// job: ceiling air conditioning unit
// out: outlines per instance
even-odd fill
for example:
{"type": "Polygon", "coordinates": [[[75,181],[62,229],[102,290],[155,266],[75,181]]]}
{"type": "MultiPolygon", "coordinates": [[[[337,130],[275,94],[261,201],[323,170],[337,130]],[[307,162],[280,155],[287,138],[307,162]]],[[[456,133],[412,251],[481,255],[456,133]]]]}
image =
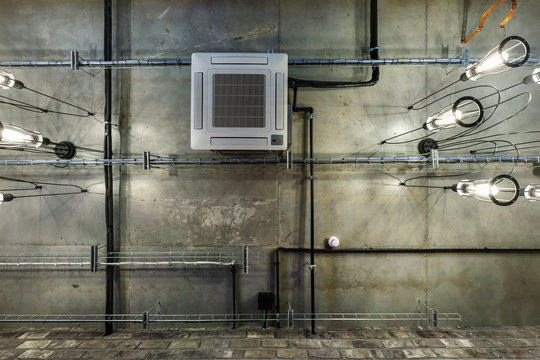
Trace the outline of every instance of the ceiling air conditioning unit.
{"type": "Polygon", "coordinates": [[[286,150],[288,143],[287,98],[287,74],[288,58],[286,54],[232,53],[193,53],[192,57],[191,74],[191,148],[202,150],[286,150]]]}

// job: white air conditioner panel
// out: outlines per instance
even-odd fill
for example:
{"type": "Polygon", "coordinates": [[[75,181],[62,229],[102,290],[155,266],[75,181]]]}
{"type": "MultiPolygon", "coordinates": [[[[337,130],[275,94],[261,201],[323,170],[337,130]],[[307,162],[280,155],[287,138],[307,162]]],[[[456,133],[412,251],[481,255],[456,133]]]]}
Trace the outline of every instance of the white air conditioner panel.
{"type": "Polygon", "coordinates": [[[191,133],[191,148],[203,150],[285,150],[287,146],[287,54],[219,54],[197,53],[192,55],[191,133]]]}

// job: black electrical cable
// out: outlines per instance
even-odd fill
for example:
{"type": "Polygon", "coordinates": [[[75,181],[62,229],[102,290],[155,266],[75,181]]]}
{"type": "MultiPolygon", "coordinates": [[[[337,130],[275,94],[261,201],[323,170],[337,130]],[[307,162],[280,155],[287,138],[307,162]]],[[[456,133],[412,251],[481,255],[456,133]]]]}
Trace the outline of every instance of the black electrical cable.
{"type": "Polygon", "coordinates": [[[13,196],[14,199],[19,198],[41,197],[56,196],[65,195],[69,195],[82,194],[88,192],[84,189],[79,192],[75,192],[59,193],[38,194],[31,195],[27,195],[13,196]]]}
{"type": "Polygon", "coordinates": [[[454,82],[429,95],[408,106],[408,110],[419,110],[424,108],[428,106],[434,102],[430,103],[418,108],[414,108],[414,105],[416,105],[421,102],[427,99],[436,94],[441,92],[446,89],[452,86],[461,81],[460,79],[459,79],[454,82]]]}
{"type": "Polygon", "coordinates": [[[86,190],[81,187],[77,185],[71,184],[53,183],[49,182],[37,181],[32,181],[13,178],[2,176],[0,176],[0,180],[10,181],[17,182],[26,183],[34,185],[37,189],[42,187],[41,185],[59,186],[68,187],[74,187],[80,189],[81,191],[86,190]]]}
{"type": "Polygon", "coordinates": [[[15,99],[6,96],[0,95],[0,97],[17,103],[8,102],[4,101],[0,101],[0,103],[16,107],[20,109],[32,112],[39,113],[50,113],[78,117],[86,117],[93,116],[89,114],[84,115],[73,113],[51,110],[43,108],[15,99]]]}
{"type": "MultiPolygon", "coordinates": [[[[475,86],[453,92],[446,96],[452,96],[473,89],[479,88],[483,88],[487,87],[495,90],[495,92],[485,97],[484,98],[498,94],[498,99],[497,103],[489,108],[496,107],[489,116],[484,118],[480,123],[473,127],[465,130],[460,133],[444,139],[438,140],[436,141],[441,142],[450,141],[458,138],[465,134],[469,133],[476,129],[491,118],[494,114],[500,104],[500,91],[496,88],[492,86],[488,85],[479,85],[475,86]]],[[[399,145],[421,140],[429,137],[434,135],[432,132],[424,136],[419,137],[412,139],[401,141],[389,142],[388,140],[394,139],[411,133],[420,130],[424,127],[420,127],[391,137],[384,140],[379,143],[380,144],[399,145]]],[[[427,104],[420,108],[414,109],[412,110],[417,110],[422,109],[439,101],[445,98],[440,98],[427,104]]]]}
{"type": "MultiPolygon", "coordinates": [[[[388,143],[388,140],[391,140],[395,138],[400,137],[407,134],[420,130],[424,129],[423,127],[419,127],[403,133],[390,137],[384,140],[379,143],[380,145],[387,144],[400,144],[399,142],[397,143],[388,143]]],[[[411,141],[406,141],[409,142],[411,141]]]]}
{"type": "Polygon", "coordinates": [[[77,109],[85,112],[88,114],[85,116],[92,116],[95,114],[94,113],[84,108],[80,107],[76,105],[60,99],[53,96],[51,96],[26,86],[25,85],[25,89],[40,95],[59,102],[77,109]]]}
{"type": "Polygon", "coordinates": [[[491,94],[487,95],[480,98],[477,100],[482,100],[495,95],[498,93],[500,94],[502,91],[498,89],[494,86],[488,85],[477,85],[455,91],[448,94],[443,97],[434,100],[430,102],[419,108],[411,109],[414,110],[420,110],[451,96],[455,95],[475,89],[482,88],[490,88],[495,90],[496,91],[491,94]]]}
{"type": "MultiPolygon", "coordinates": [[[[472,136],[486,131],[494,127],[499,125],[504,122],[516,116],[527,108],[530,103],[532,99],[531,93],[527,92],[523,92],[525,93],[521,93],[514,96],[513,99],[518,97],[522,95],[529,95],[529,99],[528,101],[520,110],[513,114],[499,121],[494,124],[482,129],[479,131],[466,133],[460,136],[461,138],[466,137],[472,136]]],[[[450,139],[444,139],[439,141],[439,143],[451,140],[454,140],[449,138],[450,139]]],[[[471,131],[477,129],[477,127],[473,128],[471,128],[471,131]]],[[[496,111],[494,110],[493,114],[496,111]]]]}

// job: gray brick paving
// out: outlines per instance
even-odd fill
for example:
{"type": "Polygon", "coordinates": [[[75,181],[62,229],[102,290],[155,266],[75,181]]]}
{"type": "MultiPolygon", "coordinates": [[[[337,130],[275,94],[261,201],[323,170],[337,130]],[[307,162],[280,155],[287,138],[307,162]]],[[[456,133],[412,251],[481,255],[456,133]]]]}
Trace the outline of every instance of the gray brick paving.
{"type": "Polygon", "coordinates": [[[277,349],[277,357],[283,359],[298,359],[307,358],[307,350],[305,349],[293,349],[287,348],[289,349],[277,349]]]}
{"type": "Polygon", "coordinates": [[[410,328],[364,329],[332,331],[326,328],[314,335],[303,329],[250,328],[228,329],[222,327],[214,329],[159,329],[144,331],[140,329],[120,330],[108,336],[103,336],[103,331],[94,329],[72,328],[43,329],[39,328],[0,331],[0,359],[49,359],[53,360],[104,359],[130,359],[134,360],[169,359],[399,359],[465,359],[469,358],[500,359],[527,359],[540,358],[540,326],[522,327],[419,329],[410,328]]]}

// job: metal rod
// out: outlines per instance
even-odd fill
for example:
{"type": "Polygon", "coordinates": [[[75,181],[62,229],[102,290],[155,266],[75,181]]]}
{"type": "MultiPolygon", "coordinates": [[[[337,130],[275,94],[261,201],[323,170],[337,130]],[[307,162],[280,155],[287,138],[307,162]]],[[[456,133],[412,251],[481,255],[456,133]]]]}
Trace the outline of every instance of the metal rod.
{"type": "MultiPolygon", "coordinates": [[[[136,323],[149,325],[151,323],[180,323],[241,322],[255,322],[264,321],[265,317],[260,314],[178,314],[163,315],[145,312],[147,316],[146,320],[144,314],[117,314],[113,315],[99,314],[0,314],[0,323],[69,323],[73,322],[88,323],[100,323],[104,322],[123,323],[136,323]]],[[[303,321],[311,321],[315,319],[322,321],[407,321],[430,320],[430,312],[426,313],[319,313],[315,314],[309,313],[294,313],[294,320],[303,321]]],[[[438,320],[449,321],[462,321],[462,316],[457,313],[438,313],[438,320]]],[[[266,318],[273,318],[279,321],[292,321],[289,314],[294,312],[291,308],[288,314],[266,314],[266,318]]]]}
{"type": "MultiPolygon", "coordinates": [[[[311,313],[314,314],[315,312],[315,260],[314,243],[315,239],[314,228],[315,223],[314,214],[314,181],[313,162],[310,162],[309,168],[310,190],[310,268],[311,307],[311,313]]],[[[312,114],[309,114],[309,155],[311,159],[313,156],[313,118],[312,114]]],[[[311,326],[311,331],[314,335],[316,326],[315,319],[312,319],[311,326]]]]}
{"type": "MultiPolygon", "coordinates": [[[[289,59],[288,66],[373,66],[396,65],[460,65],[464,64],[463,58],[396,58],[374,59],[346,58],[339,59],[289,59]]],[[[102,68],[144,68],[148,67],[155,68],[174,66],[175,67],[184,67],[191,66],[191,59],[127,59],[125,60],[79,60],[79,67],[102,68]]],[[[0,61],[0,67],[21,68],[29,68],[60,67],[70,69],[72,64],[71,60],[54,60],[50,61],[38,60],[32,60],[28,61],[0,61]]],[[[540,58],[529,58],[527,64],[536,64],[540,63],[540,58]]],[[[481,58],[471,58],[468,63],[473,63],[478,62],[481,58]]]]}
{"type": "MultiPolygon", "coordinates": [[[[275,253],[275,263],[276,271],[275,275],[276,279],[275,287],[276,295],[276,310],[278,317],[280,313],[280,301],[279,303],[280,295],[280,290],[279,269],[279,253],[277,250],[275,253]]],[[[277,328],[280,328],[280,323],[278,320],[277,324],[277,328]]]]}
{"type": "MultiPolygon", "coordinates": [[[[12,166],[45,165],[53,164],[58,165],[82,165],[87,166],[91,165],[100,166],[109,165],[139,166],[143,164],[143,158],[117,158],[115,159],[72,159],[68,160],[56,159],[4,159],[0,160],[0,166],[12,166]]],[[[315,165],[372,164],[398,163],[413,164],[430,164],[432,159],[424,157],[333,157],[331,158],[296,158],[292,159],[292,163],[303,164],[315,163],[315,165]]],[[[187,165],[191,166],[198,165],[202,166],[215,165],[236,165],[240,164],[259,165],[269,165],[279,163],[287,164],[286,158],[277,158],[161,158],[152,160],[152,165],[187,165]]],[[[519,163],[540,162],[540,156],[537,155],[533,156],[459,156],[439,157],[439,163],[455,164],[458,163],[491,163],[495,162],[514,163],[519,163]]]]}
{"type": "MultiPolygon", "coordinates": [[[[236,318],[236,273],[234,263],[231,267],[232,279],[232,307],[233,317],[236,318]]],[[[236,327],[236,322],[233,321],[232,326],[234,330],[236,327]]]]}

